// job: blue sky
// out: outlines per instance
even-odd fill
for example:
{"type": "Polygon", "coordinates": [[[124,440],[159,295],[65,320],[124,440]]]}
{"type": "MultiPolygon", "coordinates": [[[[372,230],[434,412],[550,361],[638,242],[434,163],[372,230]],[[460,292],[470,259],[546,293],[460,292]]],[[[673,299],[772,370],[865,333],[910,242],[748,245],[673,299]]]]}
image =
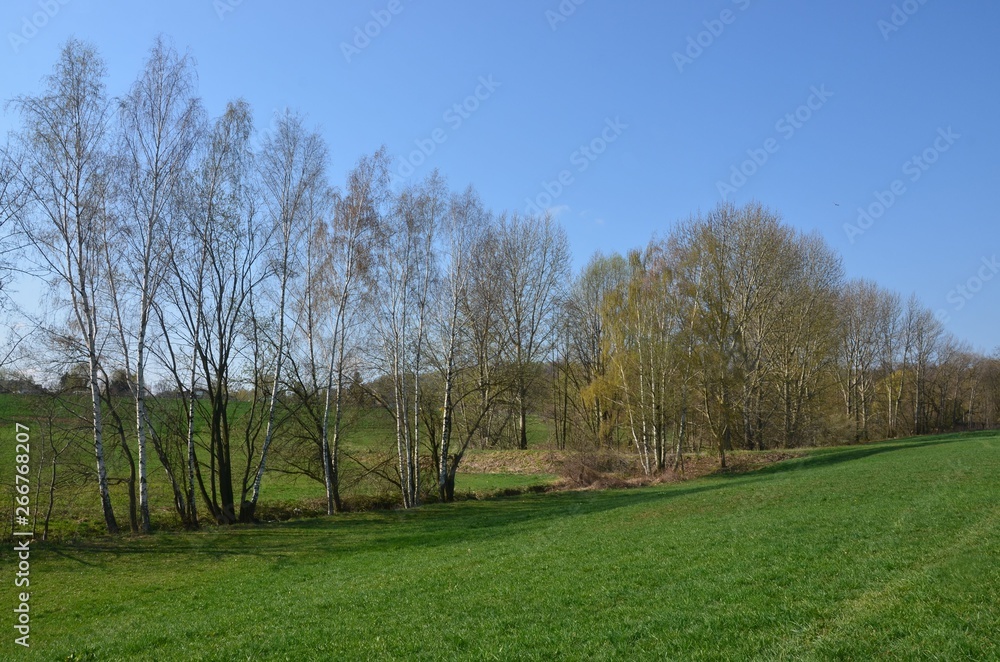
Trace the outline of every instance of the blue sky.
{"type": "MultiPolygon", "coordinates": [[[[275,111],[294,107],[321,129],[331,147],[331,172],[338,182],[359,156],[385,144],[397,158],[397,174],[421,177],[437,166],[455,189],[473,183],[491,208],[524,210],[532,203],[552,208],[568,231],[577,267],[596,251],[626,251],[668,231],[677,220],[714,208],[724,193],[736,204],[759,199],[801,230],[819,232],[842,254],[848,276],[871,278],[906,295],[912,292],[947,317],[946,328],[985,352],[1000,346],[1000,279],[994,259],[1000,252],[996,191],[1000,191],[998,84],[1000,5],[986,0],[947,3],[942,0],[848,0],[812,3],[753,0],[715,0],[697,3],[590,0],[513,0],[492,3],[422,0],[346,2],[237,0],[109,1],[85,0],[6,0],[0,8],[0,97],[36,92],[66,38],[75,36],[95,43],[109,64],[111,94],[121,94],[137,73],[154,36],[162,32],[197,59],[201,93],[210,114],[219,114],[228,99],[244,96],[254,107],[261,130],[275,111]],[[870,215],[861,227],[859,207],[870,215]]],[[[3,133],[16,124],[9,111],[0,118],[3,133]]]]}

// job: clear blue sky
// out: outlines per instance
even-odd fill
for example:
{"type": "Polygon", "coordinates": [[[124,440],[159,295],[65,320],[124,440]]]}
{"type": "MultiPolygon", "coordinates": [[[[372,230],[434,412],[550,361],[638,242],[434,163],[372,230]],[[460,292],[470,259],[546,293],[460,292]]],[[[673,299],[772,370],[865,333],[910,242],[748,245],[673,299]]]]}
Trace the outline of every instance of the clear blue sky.
{"type": "MultiPolygon", "coordinates": [[[[986,352],[1000,345],[1000,275],[983,265],[1000,252],[996,195],[1000,188],[998,101],[1000,4],[986,0],[947,3],[943,0],[844,0],[837,2],[718,0],[698,3],[585,0],[564,17],[558,0],[474,2],[415,0],[350,2],[235,0],[108,1],[88,0],[6,0],[0,8],[0,97],[37,91],[65,38],[73,35],[96,44],[109,64],[111,93],[121,94],[137,72],[155,34],[164,33],[197,58],[201,95],[213,116],[232,98],[243,96],[255,107],[260,128],[266,128],[273,111],[291,106],[321,128],[331,147],[331,171],[339,181],[358,156],[386,143],[402,171],[419,140],[433,152],[414,171],[418,178],[437,166],[456,189],[473,182],[490,207],[524,210],[531,199],[552,207],[568,231],[577,267],[596,251],[627,251],[693,213],[711,210],[722,198],[718,185],[754,153],[768,160],[728,195],[737,204],[757,198],[803,230],[820,232],[843,256],[848,275],[871,278],[948,314],[947,328],[986,352]],[[859,207],[879,206],[877,192],[893,190],[903,192],[851,243],[843,224],[857,224],[859,207]],[[373,19],[372,11],[392,18],[367,45],[354,37],[373,19]],[[991,279],[972,283],[979,291],[967,299],[955,289],[981,271],[991,279]],[[539,194],[562,174],[567,185],[550,201],[539,194]],[[677,66],[691,39],[706,46],[677,66]],[[39,14],[37,35],[24,26],[48,4],[51,18],[39,14]],[[452,108],[478,92],[479,99],[460,112],[452,108]],[[595,140],[600,156],[577,151],[595,140]],[[925,152],[934,163],[907,163],[925,152]],[[344,43],[365,46],[345,55],[344,43]]],[[[10,130],[14,117],[0,116],[0,130],[10,130]]]]}

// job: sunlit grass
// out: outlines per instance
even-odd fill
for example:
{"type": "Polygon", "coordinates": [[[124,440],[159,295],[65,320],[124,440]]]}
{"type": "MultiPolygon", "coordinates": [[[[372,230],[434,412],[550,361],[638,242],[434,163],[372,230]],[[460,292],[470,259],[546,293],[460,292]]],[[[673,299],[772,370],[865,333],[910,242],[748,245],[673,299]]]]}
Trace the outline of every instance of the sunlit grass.
{"type": "Polygon", "coordinates": [[[825,451],[749,474],[626,491],[554,493],[426,506],[417,510],[363,513],[280,524],[36,548],[32,576],[33,652],[45,659],[247,659],[875,659],[993,659],[1000,655],[995,633],[1000,630],[1000,507],[996,498],[1000,437],[983,434],[928,438],[825,451]]]}

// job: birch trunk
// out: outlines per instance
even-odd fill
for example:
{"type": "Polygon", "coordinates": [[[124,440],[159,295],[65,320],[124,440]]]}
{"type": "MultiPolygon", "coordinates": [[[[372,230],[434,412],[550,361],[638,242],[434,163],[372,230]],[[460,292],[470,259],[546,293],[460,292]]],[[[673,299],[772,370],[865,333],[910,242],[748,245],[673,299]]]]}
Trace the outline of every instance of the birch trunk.
{"type": "Polygon", "coordinates": [[[103,514],[109,533],[114,534],[119,532],[110,498],[107,470],[104,454],[100,388],[98,378],[98,363],[94,345],[94,330],[92,326],[89,341],[89,365],[94,447],[98,472],[98,482],[103,514]]]}
{"type": "Polygon", "coordinates": [[[453,406],[452,399],[453,382],[455,367],[455,353],[456,347],[459,299],[458,293],[453,291],[453,298],[450,325],[448,344],[446,352],[446,368],[443,404],[441,443],[439,457],[438,478],[439,495],[442,501],[450,501],[453,496],[453,486],[449,493],[448,487],[449,481],[449,466],[448,459],[452,429],[453,406]]]}
{"type": "Polygon", "coordinates": [[[268,453],[273,439],[275,415],[283,361],[285,337],[285,309],[288,275],[288,251],[287,246],[284,253],[279,300],[278,321],[278,333],[275,366],[268,405],[268,415],[264,442],[261,449],[261,456],[253,484],[250,501],[241,506],[241,520],[248,522],[254,520],[255,512],[259,497],[262,479],[265,472],[268,453]]]}

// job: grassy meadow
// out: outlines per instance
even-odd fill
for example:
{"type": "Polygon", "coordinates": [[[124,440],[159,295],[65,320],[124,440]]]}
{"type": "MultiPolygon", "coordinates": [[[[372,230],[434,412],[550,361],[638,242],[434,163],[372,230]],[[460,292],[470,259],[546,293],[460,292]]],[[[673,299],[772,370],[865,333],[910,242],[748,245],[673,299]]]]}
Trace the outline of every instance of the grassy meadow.
{"type": "MultiPolygon", "coordinates": [[[[145,538],[96,539],[35,547],[31,562],[32,658],[86,660],[202,660],[463,659],[491,660],[992,659],[1000,658],[1000,501],[1000,435],[984,433],[901,440],[858,447],[823,449],[752,472],[631,490],[559,492],[424,506],[412,511],[380,511],[194,533],[164,532],[145,538]]],[[[3,659],[28,659],[9,642],[3,642],[3,659]]],[[[12,614],[13,590],[4,591],[6,613],[12,614]]]]}
{"type": "MultiPolygon", "coordinates": [[[[368,473],[363,469],[387,460],[390,473],[396,453],[394,423],[388,412],[378,408],[356,408],[347,410],[344,421],[341,464],[341,494],[349,508],[365,508],[374,501],[384,504],[399,498],[399,488],[379,475],[368,473]]],[[[58,408],[53,423],[56,429],[81,428],[74,443],[60,458],[50,529],[52,539],[67,539],[99,535],[105,530],[97,488],[89,420],[74,418],[67,408],[58,408]]],[[[4,443],[0,444],[0,484],[12,486],[14,458],[13,427],[17,421],[32,426],[32,448],[33,489],[42,486],[41,492],[33,496],[33,503],[41,514],[47,508],[52,450],[41,441],[45,417],[41,409],[42,398],[0,393],[0,422],[4,443]]],[[[325,489],[320,480],[290,472],[281,455],[280,440],[276,438],[262,486],[258,517],[269,521],[325,511],[325,489]]],[[[456,482],[456,492],[462,497],[484,498],[495,494],[541,487],[555,482],[557,476],[543,472],[517,473],[501,470],[460,470],[456,482]]],[[[155,530],[179,529],[180,520],[172,506],[172,493],[162,465],[150,445],[148,455],[151,520],[155,530]]],[[[113,433],[113,428],[105,421],[105,453],[109,468],[111,496],[119,526],[128,529],[127,462],[113,433]]],[[[541,420],[533,416],[529,418],[529,439],[534,447],[546,444],[550,432],[541,420]]],[[[233,434],[233,465],[240,471],[245,461],[237,429],[233,434]]],[[[246,409],[246,402],[231,402],[232,417],[238,422],[246,409]]],[[[196,432],[203,443],[207,441],[203,421],[196,422],[196,432]]],[[[134,416],[130,400],[122,402],[122,416],[134,416]]],[[[79,413],[87,415],[85,396],[77,396],[79,413]]],[[[153,406],[163,407],[179,406],[179,401],[160,401],[153,406]]],[[[468,458],[484,452],[488,457],[492,452],[469,449],[468,458]]],[[[9,529],[10,503],[3,507],[9,529]]],[[[133,433],[129,427],[129,440],[135,457],[133,433]]],[[[40,531],[43,517],[40,513],[36,529],[40,531]]],[[[133,418],[125,418],[126,426],[134,425],[133,418]]],[[[199,450],[200,458],[208,458],[205,450],[199,450]]]]}

